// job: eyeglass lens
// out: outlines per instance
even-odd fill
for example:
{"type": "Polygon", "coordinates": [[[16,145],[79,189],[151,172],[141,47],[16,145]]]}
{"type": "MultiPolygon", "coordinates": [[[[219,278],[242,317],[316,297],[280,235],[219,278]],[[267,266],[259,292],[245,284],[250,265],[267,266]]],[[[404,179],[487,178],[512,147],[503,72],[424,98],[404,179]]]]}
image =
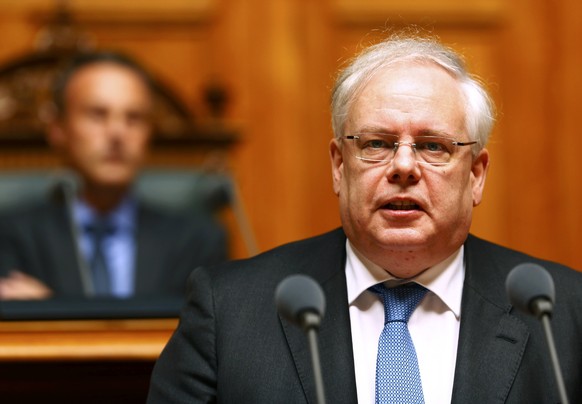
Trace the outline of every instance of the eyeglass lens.
{"type": "Polygon", "coordinates": [[[438,165],[449,163],[456,149],[456,142],[448,138],[436,136],[421,136],[414,138],[413,142],[399,142],[397,136],[393,135],[367,133],[347,137],[353,139],[356,147],[356,157],[364,160],[382,162],[388,162],[392,160],[401,146],[410,146],[414,152],[418,162],[438,165]]]}

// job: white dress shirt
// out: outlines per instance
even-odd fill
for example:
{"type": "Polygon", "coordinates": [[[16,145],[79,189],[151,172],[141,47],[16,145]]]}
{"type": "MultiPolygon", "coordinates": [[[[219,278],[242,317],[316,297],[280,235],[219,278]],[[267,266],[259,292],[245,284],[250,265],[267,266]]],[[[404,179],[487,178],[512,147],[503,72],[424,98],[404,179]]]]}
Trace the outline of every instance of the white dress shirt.
{"type": "MultiPolygon", "coordinates": [[[[425,271],[412,280],[430,290],[409,319],[408,326],[417,354],[424,396],[426,404],[442,404],[451,402],[460,322],[461,299],[464,277],[464,249],[462,247],[444,261],[425,271]]],[[[358,403],[375,403],[375,372],[379,338],[384,326],[384,306],[378,296],[367,290],[371,285],[395,279],[385,270],[368,260],[352,246],[348,240],[346,244],[347,255],[346,266],[346,275],[354,358],[358,403]]]]}

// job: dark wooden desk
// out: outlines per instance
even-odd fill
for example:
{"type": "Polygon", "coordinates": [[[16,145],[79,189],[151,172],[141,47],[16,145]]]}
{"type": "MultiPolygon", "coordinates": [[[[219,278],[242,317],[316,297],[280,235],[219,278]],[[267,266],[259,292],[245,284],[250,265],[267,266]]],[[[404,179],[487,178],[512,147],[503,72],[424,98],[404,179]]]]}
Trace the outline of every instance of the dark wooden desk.
{"type": "Polygon", "coordinates": [[[90,320],[66,321],[0,322],[0,400],[3,404],[42,402],[75,403],[145,403],[151,371],[156,360],[177,324],[177,319],[149,319],[145,320],[90,320]]]}

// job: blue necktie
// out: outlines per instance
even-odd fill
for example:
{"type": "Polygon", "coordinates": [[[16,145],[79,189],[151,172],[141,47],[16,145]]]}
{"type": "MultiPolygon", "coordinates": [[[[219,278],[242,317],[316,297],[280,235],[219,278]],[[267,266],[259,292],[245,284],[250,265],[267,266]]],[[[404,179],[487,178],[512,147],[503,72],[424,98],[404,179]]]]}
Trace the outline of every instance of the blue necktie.
{"type": "Polygon", "coordinates": [[[94,292],[94,296],[99,297],[111,296],[111,284],[108,261],[105,254],[104,243],[105,237],[113,232],[113,228],[112,225],[103,219],[96,219],[91,225],[87,226],[87,229],[92,238],[93,244],[93,253],[89,263],[92,277],[94,292]]]}
{"type": "Polygon", "coordinates": [[[424,403],[421,380],[416,353],[407,325],[410,316],[427,292],[426,288],[414,283],[392,288],[387,288],[382,284],[375,285],[369,289],[379,295],[384,302],[385,314],[385,324],[379,340],[376,370],[376,403],[415,403],[413,404],[424,403]]]}

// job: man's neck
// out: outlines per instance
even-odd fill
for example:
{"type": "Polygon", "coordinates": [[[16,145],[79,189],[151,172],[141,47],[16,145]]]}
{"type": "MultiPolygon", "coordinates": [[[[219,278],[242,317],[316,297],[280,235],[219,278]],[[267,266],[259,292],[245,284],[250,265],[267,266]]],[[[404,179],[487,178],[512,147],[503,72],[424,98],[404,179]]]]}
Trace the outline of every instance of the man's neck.
{"type": "Polygon", "coordinates": [[[106,214],[112,211],[119,206],[119,205],[126,197],[128,193],[129,187],[126,186],[122,187],[105,187],[85,186],[85,188],[81,190],[80,197],[97,212],[101,214],[106,214]]]}

